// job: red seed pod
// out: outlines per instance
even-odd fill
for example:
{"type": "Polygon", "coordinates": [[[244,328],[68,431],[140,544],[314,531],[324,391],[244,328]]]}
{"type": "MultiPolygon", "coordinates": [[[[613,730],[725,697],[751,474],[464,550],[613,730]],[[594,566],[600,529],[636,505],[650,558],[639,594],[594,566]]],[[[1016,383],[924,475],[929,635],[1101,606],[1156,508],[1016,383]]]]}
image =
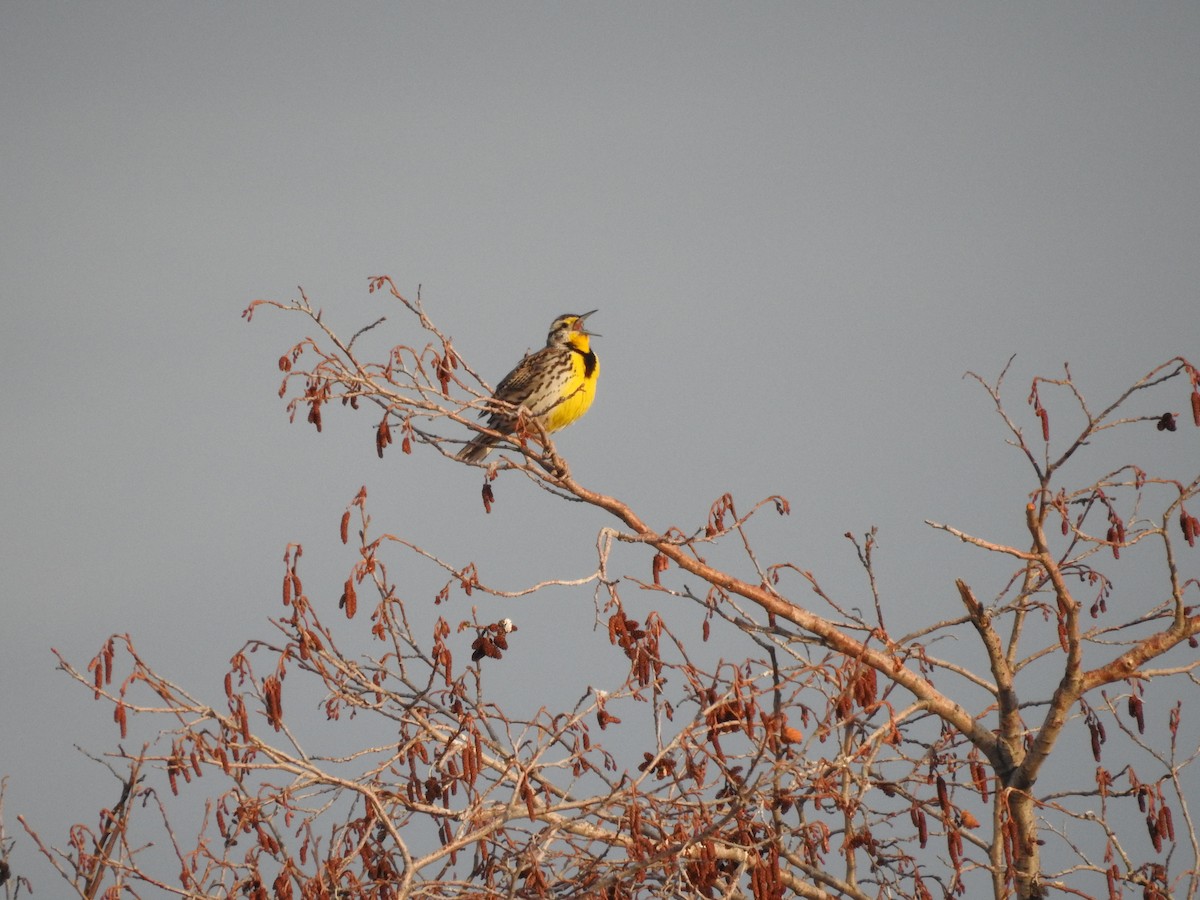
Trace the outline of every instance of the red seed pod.
{"type": "Polygon", "coordinates": [[[936,788],[939,802],[944,814],[949,815],[951,808],[950,800],[946,783],[943,776],[938,775],[936,779],[936,788]]]}
{"type": "Polygon", "coordinates": [[[1191,402],[1194,424],[1198,427],[1200,427],[1200,390],[1194,390],[1191,396],[1191,402]]]}
{"type": "Polygon", "coordinates": [[[1131,694],[1128,703],[1128,710],[1130,715],[1136,720],[1139,733],[1143,735],[1145,730],[1144,711],[1144,707],[1142,699],[1136,694],[1131,694]]]}
{"type": "Polygon", "coordinates": [[[344,608],[347,619],[352,619],[356,613],[357,601],[353,578],[348,578],[345,583],[344,592],[340,600],[339,607],[344,608]]]}
{"type": "Polygon", "coordinates": [[[482,498],[484,507],[486,513],[490,513],[493,504],[495,500],[493,491],[490,483],[484,483],[482,490],[482,498]]]}
{"type": "Polygon", "coordinates": [[[652,571],[653,583],[656,585],[661,585],[660,577],[661,573],[666,571],[669,566],[669,561],[667,557],[660,552],[655,555],[652,561],[652,571]]]}
{"type": "Polygon", "coordinates": [[[989,792],[987,774],[986,770],[983,764],[977,760],[972,760],[970,764],[971,775],[974,786],[979,793],[983,803],[987,803],[989,799],[989,792]]]}
{"type": "Polygon", "coordinates": [[[378,457],[382,458],[385,447],[392,443],[392,439],[390,425],[386,416],[380,423],[377,429],[376,438],[376,448],[378,457]]]}
{"type": "Polygon", "coordinates": [[[282,724],[281,685],[276,676],[269,676],[263,680],[263,693],[268,721],[277,732],[281,730],[282,724]]]}
{"type": "Polygon", "coordinates": [[[947,831],[947,845],[949,854],[953,865],[956,870],[961,866],[962,860],[962,852],[963,848],[961,832],[957,828],[952,828],[947,831]]]}
{"type": "Polygon", "coordinates": [[[246,743],[250,742],[251,736],[248,719],[248,714],[245,704],[239,700],[237,709],[238,725],[239,731],[246,743]]]}
{"type": "Polygon", "coordinates": [[[351,514],[349,509],[347,509],[342,516],[340,524],[340,537],[343,544],[348,544],[348,531],[350,522],[351,514]]]}
{"type": "Polygon", "coordinates": [[[1048,418],[1048,414],[1044,407],[1038,406],[1035,411],[1041,421],[1042,435],[1044,441],[1049,441],[1050,436],[1048,418]]]}
{"type": "Polygon", "coordinates": [[[1162,834],[1159,829],[1158,824],[1158,819],[1154,814],[1149,814],[1146,820],[1148,831],[1156,852],[1162,852],[1162,834]]]}
{"type": "Polygon", "coordinates": [[[1159,814],[1159,824],[1160,828],[1166,835],[1171,842],[1175,842],[1175,835],[1173,825],[1173,818],[1169,807],[1164,804],[1160,807],[1159,814]]]}
{"type": "Polygon", "coordinates": [[[910,810],[910,816],[918,832],[920,847],[924,849],[928,839],[928,833],[927,822],[925,814],[920,808],[914,806],[910,810]]]}
{"type": "Polygon", "coordinates": [[[1101,743],[1099,733],[1095,727],[1094,723],[1090,722],[1088,724],[1091,741],[1091,746],[1094,758],[1097,763],[1101,762],[1101,743]]]}

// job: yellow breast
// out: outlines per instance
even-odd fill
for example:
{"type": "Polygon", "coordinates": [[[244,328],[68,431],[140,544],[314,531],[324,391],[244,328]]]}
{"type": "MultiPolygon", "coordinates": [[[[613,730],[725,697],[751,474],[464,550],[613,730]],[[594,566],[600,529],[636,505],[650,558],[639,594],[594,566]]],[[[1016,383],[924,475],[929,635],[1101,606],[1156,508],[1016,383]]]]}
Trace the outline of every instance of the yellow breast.
{"type": "Polygon", "coordinates": [[[570,341],[572,348],[570,355],[571,363],[571,375],[560,395],[564,398],[551,408],[542,419],[542,423],[548,432],[554,432],[571,424],[585,414],[593,402],[600,367],[598,359],[590,350],[587,335],[574,335],[570,341]]]}

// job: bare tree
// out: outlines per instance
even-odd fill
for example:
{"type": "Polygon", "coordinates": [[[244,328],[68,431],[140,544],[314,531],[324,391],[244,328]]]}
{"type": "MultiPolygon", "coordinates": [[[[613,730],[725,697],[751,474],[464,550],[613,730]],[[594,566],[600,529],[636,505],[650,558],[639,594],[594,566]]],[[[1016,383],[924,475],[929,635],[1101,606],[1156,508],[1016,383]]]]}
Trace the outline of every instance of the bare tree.
{"type": "MultiPolygon", "coordinates": [[[[957,580],[957,614],[915,624],[904,634],[887,627],[874,565],[875,533],[847,536],[863,570],[863,583],[834,591],[798,564],[760,561],[746,530],[751,518],[790,511],[782,496],[744,508],[728,495],[717,498],[704,522],[655,532],[630,504],[581,484],[531,418],[499,442],[484,470],[483,506],[490,509],[494,480],[516,472],[542,489],[610,513],[590,576],[531,585],[521,595],[564,583],[593,591],[607,640],[626,663],[619,674],[569,707],[520,716],[505,710],[481,672],[520,650],[512,621],[452,621],[406,599],[392,572],[397,558],[414,555],[446,571],[438,603],[457,595],[507,597],[482,572],[373,526],[364,487],[341,515],[341,540],[358,550],[339,600],[310,598],[300,578],[301,546],[288,547],[274,638],[248,641],[237,653],[215,704],[168,680],[123,634],[111,637],[85,668],[60,658],[61,668],[110,706],[124,742],[133,721],[153,723],[144,747],[109,754],[121,769],[121,801],[57,850],[29,832],[81,897],[140,895],[150,889],[186,897],[787,897],[1081,896],[1196,897],[1200,854],[1186,770],[1197,760],[1195,693],[1197,632],[1195,559],[1197,472],[1175,477],[1130,464],[1076,483],[1072,463],[1120,430],[1145,443],[1177,428],[1178,413],[1132,414],[1134,402],[1188,385],[1193,423],[1200,427],[1200,371],[1179,357],[1156,366],[1101,409],[1089,404],[1069,373],[1033,380],[1024,417],[1006,403],[1005,374],[980,382],[1030,473],[1019,543],[1001,543],[932,521],[931,527],[1004,561],[1008,576],[985,590],[957,580]],[[309,750],[293,711],[310,696],[321,699],[327,721],[347,730],[351,719],[379,723],[386,738],[334,755],[309,750]],[[1112,571],[1135,559],[1155,579],[1144,593],[1118,596],[1112,571]],[[658,610],[634,620],[621,595],[632,590],[655,592],[658,610]],[[195,838],[183,840],[175,809],[205,810],[195,838]],[[1073,754],[1072,778],[1038,782],[1052,759],[1073,754]],[[451,654],[455,633],[474,634],[469,664],[451,654]],[[934,653],[946,636],[975,647],[969,654],[934,653]],[[1051,421],[1079,421],[1067,439],[1051,441],[1051,421]],[[710,563],[722,545],[738,549],[736,566],[710,563]],[[166,840],[137,844],[133,836],[156,827],[166,840]],[[370,635],[367,653],[342,651],[370,635]]],[[[370,281],[420,322],[424,345],[395,346],[382,362],[360,360],[353,339],[341,340],[307,299],[253,302],[305,317],[316,329],[279,360],[290,411],[318,428],[334,402],[377,414],[376,451],[439,452],[448,464],[489,403],[489,391],[415,301],[404,298],[387,277],[370,281]]]]}

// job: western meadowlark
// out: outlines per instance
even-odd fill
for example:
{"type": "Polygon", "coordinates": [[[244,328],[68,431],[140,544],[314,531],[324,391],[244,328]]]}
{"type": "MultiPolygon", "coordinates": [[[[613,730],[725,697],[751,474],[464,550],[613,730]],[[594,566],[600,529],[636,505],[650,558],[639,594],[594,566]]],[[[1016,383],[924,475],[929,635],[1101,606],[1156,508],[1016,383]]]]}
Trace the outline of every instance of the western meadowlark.
{"type": "MultiPolygon", "coordinates": [[[[597,310],[580,315],[564,313],[552,322],[544,348],[525,357],[499,384],[493,394],[493,399],[502,403],[480,413],[480,417],[491,414],[487,428],[505,434],[511,433],[516,427],[518,410],[524,406],[548,433],[560,430],[583,416],[592,403],[599,371],[598,357],[590,348],[590,336],[600,336],[585,329],[585,320],[597,310]]],[[[478,434],[456,455],[459,460],[478,462],[484,459],[498,438],[485,434],[478,434]]]]}

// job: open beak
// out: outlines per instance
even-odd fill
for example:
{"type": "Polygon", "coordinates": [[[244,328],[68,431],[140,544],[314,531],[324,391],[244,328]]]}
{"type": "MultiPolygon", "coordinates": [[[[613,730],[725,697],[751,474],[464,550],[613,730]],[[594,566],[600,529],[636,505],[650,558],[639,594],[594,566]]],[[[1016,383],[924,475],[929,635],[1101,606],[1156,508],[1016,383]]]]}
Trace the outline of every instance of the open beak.
{"type": "Polygon", "coordinates": [[[585,320],[598,310],[593,310],[580,315],[574,324],[573,329],[578,332],[590,336],[601,336],[600,334],[587,330],[584,326],[585,320]]]}

